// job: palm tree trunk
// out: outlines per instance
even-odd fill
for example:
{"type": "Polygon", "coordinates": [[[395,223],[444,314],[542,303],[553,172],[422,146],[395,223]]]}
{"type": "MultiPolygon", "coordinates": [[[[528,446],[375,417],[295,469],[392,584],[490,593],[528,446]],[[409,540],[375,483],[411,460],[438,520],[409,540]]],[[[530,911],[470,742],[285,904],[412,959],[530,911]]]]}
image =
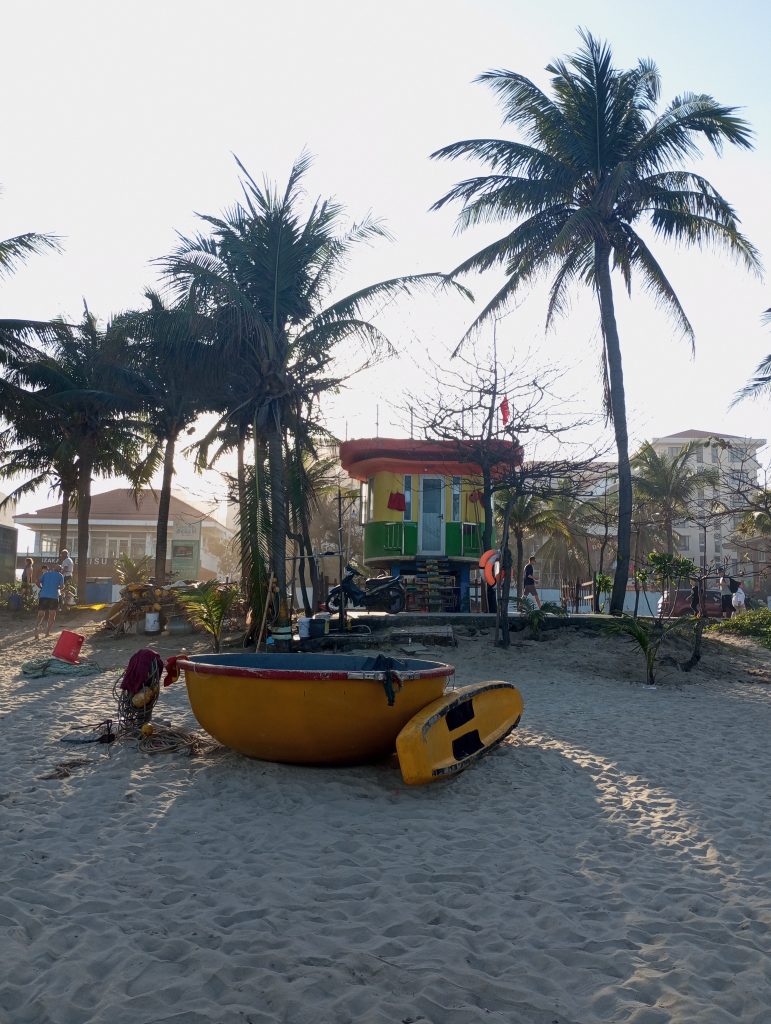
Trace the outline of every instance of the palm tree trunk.
{"type": "MultiPolygon", "coordinates": [[[[241,573],[241,588],[242,594],[246,595],[249,589],[251,574],[250,539],[246,513],[247,507],[246,484],[245,453],[246,435],[244,431],[239,431],[237,446],[237,480],[239,515],[239,530],[241,573]]],[[[259,517],[259,508],[257,513],[259,517]]]]}
{"type": "Polygon", "coordinates": [[[61,490],[62,496],[62,510],[60,520],[60,530],[59,551],[68,547],[68,536],[69,516],[72,493],[69,486],[62,484],[61,490]]]}
{"type": "Polygon", "coordinates": [[[282,427],[280,422],[274,424],[268,438],[268,457],[271,492],[271,554],[272,568],[278,589],[280,605],[284,608],[279,613],[279,619],[286,610],[287,591],[286,578],[286,545],[287,523],[286,488],[282,427]]]}
{"type": "Polygon", "coordinates": [[[524,537],[522,529],[516,528],[515,530],[517,561],[517,579],[516,590],[518,602],[522,600],[522,585],[524,566],[524,537]]]}
{"type": "Polygon", "coordinates": [[[177,425],[172,425],[167,438],[164,459],[162,482],[159,499],[156,535],[155,560],[155,578],[157,585],[166,581],[166,559],[168,539],[168,526],[176,440],[178,435],[177,425]]]}
{"type": "Polygon", "coordinates": [[[671,518],[667,517],[665,525],[667,541],[667,555],[672,556],[674,552],[673,524],[671,518]]]}
{"type": "Polygon", "coordinates": [[[609,395],[609,409],[614,428],[618,462],[618,495],[619,499],[616,567],[610,605],[610,614],[622,615],[628,579],[630,555],[632,505],[632,479],[628,448],[628,437],[622,364],[620,345],[614,309],[609,262],[609,250],[597,244],[595,251],[595,261],[599,302],[607,368],[609,395]]]}
{"type": "MultiPolygon", "coordinates": [[[[482,537],[482,551],[490,550],[492,543],[493,517],[492,510],[492,479],[490,466],[482,464],[482,479],[483,483],[482,496],[482,506],[484,518],[484,523],[482,537]]],[[[482,577],[480,587],[482,611],[487,612],[496,610],[495,605],[495,588],[488,587],[482,577]]]]}
{"type": "Polygon", "coordinates": [[[93,459],[90,453],[80,456],[79,463],[78,490],[78,547],[77,570],[77,597],[79,605],[86,603],[86,586],[88,571],[89,521],[90,516],[92,471],[93,459]]]}

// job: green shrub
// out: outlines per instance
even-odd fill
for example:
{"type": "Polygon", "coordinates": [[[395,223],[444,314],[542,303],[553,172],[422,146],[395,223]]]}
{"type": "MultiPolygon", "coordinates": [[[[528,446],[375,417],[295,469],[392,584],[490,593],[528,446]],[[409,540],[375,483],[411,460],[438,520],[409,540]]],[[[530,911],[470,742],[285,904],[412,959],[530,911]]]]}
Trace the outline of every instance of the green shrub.
{"type": "Polygon", "coordinates": [[[738,636],[747,637],[755,640],[763,646],[771,649],[771,609],[763,608],[735,615],[730,619],[716,623],[708,627],[709,631],[726,633],[738,636]]]}
{"type": "Polygon", "coordinates": [[[539,636],[541,629],[546,618],[547,614],[558,615],[566,615],[565,610],[554,602],[545,601],[539,609],[529,597],[519,601],[519,610],[525,619],[530,631],[532,637],[535,638],[539,636]]]}

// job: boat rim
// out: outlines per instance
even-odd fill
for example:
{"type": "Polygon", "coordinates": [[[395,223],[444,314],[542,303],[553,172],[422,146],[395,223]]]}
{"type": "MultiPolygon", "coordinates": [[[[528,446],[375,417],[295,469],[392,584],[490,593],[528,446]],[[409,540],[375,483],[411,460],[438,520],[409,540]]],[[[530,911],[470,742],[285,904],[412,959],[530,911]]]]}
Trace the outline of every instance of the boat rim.
{"type": "MultiPolygon", "coordinates": [[[[328,680],[372,680],[383,681],[385,677],[385,669],[373,670],[356,669],[350,670],[333,669],[325,670],[296,668],[298,669],[260,668],[252,668],[178,659],[177,668],[194,674],[215,675],[259,679],[263,678],[278,679],[298,679],[311,681],[328,680]]],[[[429,669],[401,671],[395,668],[390,669],[391,675],[398,680],[429,679],[443,676],[449,678],[455,674],[454,666],[444,663],[435,663],[435,667],[429,669]]]]}

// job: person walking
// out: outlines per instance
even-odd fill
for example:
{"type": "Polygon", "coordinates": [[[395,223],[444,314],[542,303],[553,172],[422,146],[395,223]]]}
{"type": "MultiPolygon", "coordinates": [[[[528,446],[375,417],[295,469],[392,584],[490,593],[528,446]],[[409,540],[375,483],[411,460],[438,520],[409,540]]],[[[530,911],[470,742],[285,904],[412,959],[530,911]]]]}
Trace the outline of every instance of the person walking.
{"type": "Polygon", "coordinates": [[[743,585],[743,581],[739,579],[737,588],[732,598],[732,604],[735,614],[738,615],[745,613],[746,609],[746,597],[743,585]]]}
{"type": "Polygon", "coordinates": [[[39,639],[40,631],[43,621],[47,618],[46,636],[50,635],[51,630],[54,624],[59,605],[59,597],[64,584],[64,577],[60,570],[60,565],[57,563],[43,570],[38,582],[40,590],[38,604],[38,613],[35,630],[35,639],[39,639]]]}
{"type": "Polygon", "coordinates": [[[692,585],[690,600],[690,605],[693,615],[698,617],[700,613],[700,607],[701,603],[700,596],[700,587],[698,581],[692,585]]]}
{"type": "Polygon", "coordinates": [[[524,570],[523,591],[523,597],[532,597],[535,601],[539,610],[541,607],[541,601],[536,588],[534,572],[535,570],[535,556],[531,556],[524,570]]]}
{"type": "Polygon", "coordinates": [[[733,591],[732,582],[729,577],[724,576],[720,578],[721,602],[721,617],[728,619],[731,617],[733,611],[732,600],[733,591]]]}
{"type": "Polygon", "coordinates": [[[74,570],[74,563],[69,554],[68,549],[62,549],[59,558],[59,562],[64,580],[64,584],[61,595],[61,606],[65,607],[66,599],[73,578],[74,570]]]}

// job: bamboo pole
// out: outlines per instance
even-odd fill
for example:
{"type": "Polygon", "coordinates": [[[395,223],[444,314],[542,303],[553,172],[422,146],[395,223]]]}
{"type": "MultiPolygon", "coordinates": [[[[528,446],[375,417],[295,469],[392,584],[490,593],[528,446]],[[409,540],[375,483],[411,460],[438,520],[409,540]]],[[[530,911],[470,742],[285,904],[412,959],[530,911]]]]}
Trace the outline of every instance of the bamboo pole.
{"type": "Polygon", "coordinates": [[[268,584],[265,602],[261,624],[256,644],[256,651],[259,651],[265,629],[268,609],[272,594],[272,588],[274,577],[273,571],[270,571],[268,579],[268,584]]]}

